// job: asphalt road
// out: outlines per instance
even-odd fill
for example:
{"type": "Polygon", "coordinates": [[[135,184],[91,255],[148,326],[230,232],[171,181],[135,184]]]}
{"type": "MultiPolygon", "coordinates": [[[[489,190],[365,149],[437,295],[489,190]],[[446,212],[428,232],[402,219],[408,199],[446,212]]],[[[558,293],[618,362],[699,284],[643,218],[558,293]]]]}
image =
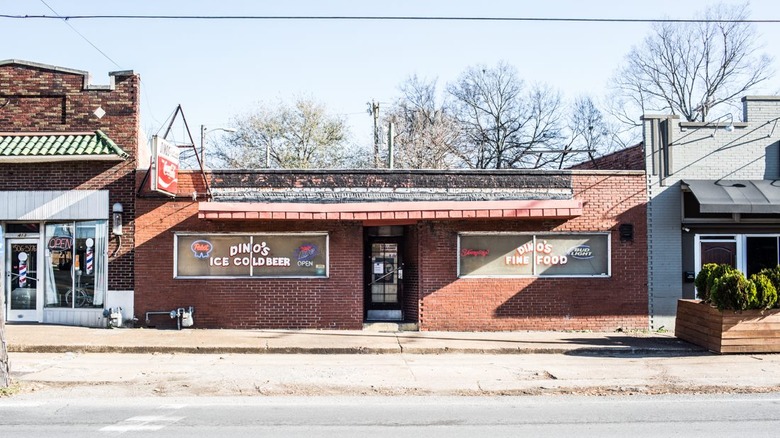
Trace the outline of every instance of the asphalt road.
{"type": "Polygon", "coordinates": [[[104,397],[87,399],[71,399],[36,397],[32,399],[0,398],[0,437],[103,437],[108,435],[170,437],[227,436],[233,438],[267,436],[302,437],[323,436],[352,437],[381,436],[460,437],[572,436],[627,437],[631,438],[681,436],[731,437],[736,436],[775,437],[780,429],[780,393],[756,395],[580,397],[576,396],[510,397],[247,397],[143,398],[104,397]]]}

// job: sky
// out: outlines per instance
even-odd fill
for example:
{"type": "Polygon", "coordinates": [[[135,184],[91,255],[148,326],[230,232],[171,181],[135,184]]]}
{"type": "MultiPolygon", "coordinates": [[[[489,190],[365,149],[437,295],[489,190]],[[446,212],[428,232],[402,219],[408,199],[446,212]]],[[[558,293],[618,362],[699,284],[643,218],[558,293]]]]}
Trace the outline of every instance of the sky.
{"type": "MultiPolygon", "coordinates": [[[[274,103],[306,95],[324,104],[331,113],[346,118],[355,142],[370,144],[373,119],[367,111],[369,101],[380,102],[380,112],[399,95],[398,86],[411,75],[437,80],[441,87],[457,78],[467,67],[482,64],[493,67],[501,60],[513,65],[526,83],[544,83],[560,91],[567,100],[586,94],[601,99],[611,77],[633,46],[640,44],[650,31],[649,23],[615,23],[357,20],[76,20],[12,19],[0,17],[0,59],[18,59],[88,71],[94,84],[108,84],[110,71],[132,70],[142,77],[141,111],[142,127],[149,136],[164,127],[177,105],[181,105],[195,141],[199,141],[199,126],[228,127],[234,117],[251,111],[259,102],[274,103]]],[[[112,0],[0,0],[0,14],[23,15],[96,15],[409,16],[576,18],[689,19],[716,2],[703,0],[657,0],[650,2],[598,0],[506,0],[394,0],[385,2],[358,0],[218,0],[112,0]]],[[[780,58],[780,23],[755,24],[764,51],[774,58],[780,58]]],[[[776,0],[754,0],[750,2],[751,19],[780,19],[780,3],[776,0]]],[[[780,94],[780,59],[775,60],[776,77],[755,94],[780,94]]]]}

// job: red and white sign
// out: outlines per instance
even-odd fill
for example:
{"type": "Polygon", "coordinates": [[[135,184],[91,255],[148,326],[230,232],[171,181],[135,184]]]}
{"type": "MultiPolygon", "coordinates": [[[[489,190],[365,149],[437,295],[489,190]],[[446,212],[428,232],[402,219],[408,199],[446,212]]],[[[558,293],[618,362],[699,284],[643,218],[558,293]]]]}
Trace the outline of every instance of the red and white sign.
{"type": "Polygon", "coordinates": [[[153,166],[152,171],[152,190],[175,196],[177,192],[177,188],[179,164],[179,148],[167,141],[157,136],[153,136],[152,143],[153,166]]]}

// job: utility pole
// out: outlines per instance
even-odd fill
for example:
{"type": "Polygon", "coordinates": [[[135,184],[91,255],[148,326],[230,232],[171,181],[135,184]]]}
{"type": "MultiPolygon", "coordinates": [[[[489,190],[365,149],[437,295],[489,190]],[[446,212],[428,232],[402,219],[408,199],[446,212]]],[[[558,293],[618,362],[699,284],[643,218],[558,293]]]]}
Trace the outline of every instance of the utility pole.
{"type": "Polygon", "coordinates": [[[394,124],[390,121],[388,132],[388,168],[393,170],[394,166],[394,124]]]}
{"type": "Polygon", "coordinates": [[[373,122],[374,144],[374,167],[379,169],[379,147],[380,137],[378,128],[379,108],[379,102],[373,101],[369,103],[368,111],[373,117],[373,122]]]}

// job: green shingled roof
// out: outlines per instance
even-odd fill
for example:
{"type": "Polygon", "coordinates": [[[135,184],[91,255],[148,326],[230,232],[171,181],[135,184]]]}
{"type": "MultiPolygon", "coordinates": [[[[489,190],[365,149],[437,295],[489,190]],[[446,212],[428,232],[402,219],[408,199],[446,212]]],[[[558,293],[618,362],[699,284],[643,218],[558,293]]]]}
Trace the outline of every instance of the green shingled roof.
{"type": "Polygon", "coordinates": [[[117,158],[124,159],[128,157],[127,153],[102,132],[98,130],[93,133],[0,133],[0,161],[4,158],[56,158],[64,160],[73,159],[96,159],[117,158]]]}

